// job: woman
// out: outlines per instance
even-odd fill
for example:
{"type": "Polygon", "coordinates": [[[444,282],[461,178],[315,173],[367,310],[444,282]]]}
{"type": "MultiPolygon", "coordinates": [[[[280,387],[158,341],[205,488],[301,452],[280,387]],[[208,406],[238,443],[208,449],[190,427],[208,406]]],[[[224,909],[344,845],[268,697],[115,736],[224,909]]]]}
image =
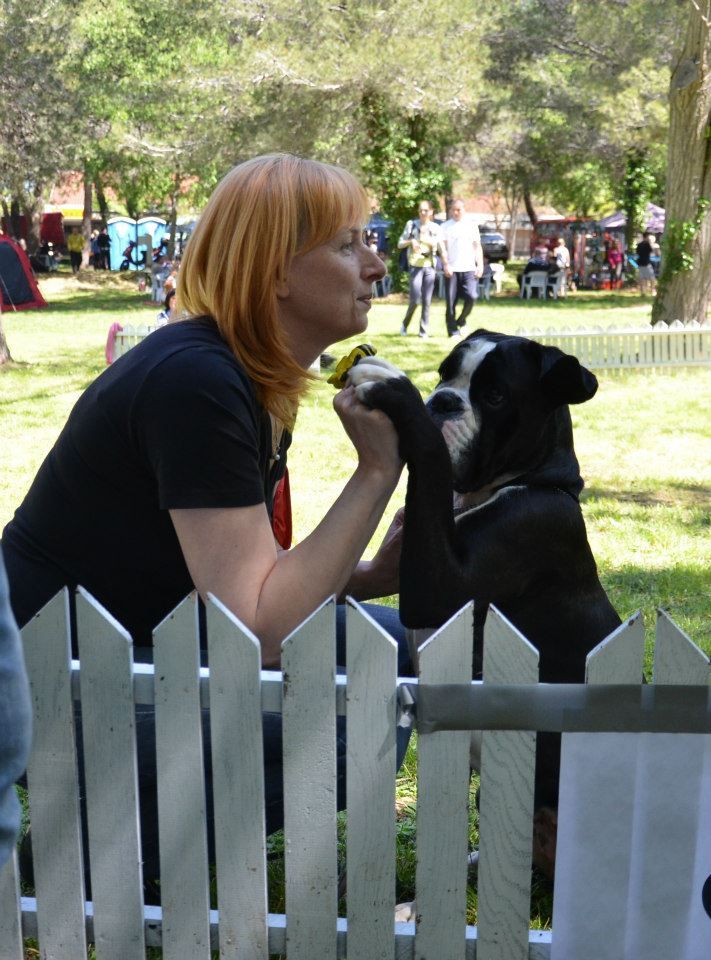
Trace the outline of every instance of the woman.
{"type": "Polygon", "coordinates": [[[177,292],[175,289],[170,289],[166,295],[163,302],[163,309],[157,315],[155,322],[156,326],[162,326],[175,321],[178,317],[176,302],[177,292]]]}
{"type": "Polygon", "coordinates": [[[327,346],[366,330],[373,281],[383,276],[383,262],[362,242],[361,229],[368,209],[364,191],[346,171],[311,161],[281,155],[256,158],[235,168],[216,189],[192,237],[182,267],[178,306],[190,318],[155,332],[108,369],[83,393],[20,508],[2,535],[14,611],[20,627],[63,586],[83,585],[131,632],[137,645],[150,645],[152,628],[194,587],[218,597],[261,639],[264,666],[278,666],[280,641],[330,595],[349,591],[362,600],[396,589],[392,551],[368,564],[358,564],[397,483],[401,469],[394,428],[384,415],[361,405],[350,388],[337,393],[333,404],[358,454],[358,466],[342,493],[315,530],[291,551],[277,549],[270,525],[274,489],[283,476],[298,402],[309,382],[308,367],[327,346]]]}
{"type": "MultiPolygon", "coordinates": [[[[160,328],[109,367],[84,393],[3,536],[13,609],[21,627],[63,586],[84,585],[132,635],[137,647],[150,647],[152,630],[191,589],[215,595],[260,639],[264,667],[279,667],[281,641],[330,595],[347,593],[361,600],[396,592],[400,537],[396,523],[372,561],[359,562],[397,484],[402,467],[394,428],[386,416],[363,406],[349,387],[336,394],[333,405],[359,457],[356,468],[341,494],[312,533],[291,550],[281,549],[273,533],[274,491],[283,480],[298,403],[309,383],[309,367],[328,345],[366,331],[373,282],[383,277],[384,264],[361,238],[368,211],[367,195],[351,175],[336,167],[286,155],[257,157],[233,169],[215,190],[191,238],[182,264],[178,308],[188,319],[160,328]]],[[[280,782],[273,789],[274,812],[268,827],[280,826],[280,782]]],[[[267,742],[267,760],[278,755],[277,730],[274,743],[267,742]]]]}

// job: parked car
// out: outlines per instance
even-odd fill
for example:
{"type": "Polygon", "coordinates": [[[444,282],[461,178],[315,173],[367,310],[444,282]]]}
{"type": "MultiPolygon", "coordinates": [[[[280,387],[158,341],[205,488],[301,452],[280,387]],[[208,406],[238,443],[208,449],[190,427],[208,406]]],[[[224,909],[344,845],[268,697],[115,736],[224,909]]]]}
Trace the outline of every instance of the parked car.
{"type": "Polygon", "coordinates": [[[480,234],[482,246],[484,254],[490,262],[507,262],[510,256],[508,244],[502,234],[492,231],[482,231],[480,234]]]}

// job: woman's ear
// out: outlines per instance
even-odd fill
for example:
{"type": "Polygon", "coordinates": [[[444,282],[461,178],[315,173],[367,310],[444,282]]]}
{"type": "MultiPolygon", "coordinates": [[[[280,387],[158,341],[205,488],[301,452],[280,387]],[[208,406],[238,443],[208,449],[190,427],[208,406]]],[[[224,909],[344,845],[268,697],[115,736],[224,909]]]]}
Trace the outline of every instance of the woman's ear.
{"type": "Polygon", "coordinates": [[[276,295],[278,299],[286,299],[289,295],[289,287],[286,279],[278,279],[275,285],[275,289],[276,295]]]}

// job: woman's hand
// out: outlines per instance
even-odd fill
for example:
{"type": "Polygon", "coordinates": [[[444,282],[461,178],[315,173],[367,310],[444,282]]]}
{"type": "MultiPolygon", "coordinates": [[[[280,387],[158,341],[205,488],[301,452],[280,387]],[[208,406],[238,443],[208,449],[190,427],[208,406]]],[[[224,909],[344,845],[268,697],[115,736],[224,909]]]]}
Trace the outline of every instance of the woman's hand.
{"type": "Polygon", "coordinates": [[[358,455],[359,466],[397,478],[402,470],[403,464],[398,452],[398,437],[392,421],[383,412],[369,408],[358,399],[354,387],[347,386],[336,394],[333,404],[348,436],[355,448],[358,455]]]}

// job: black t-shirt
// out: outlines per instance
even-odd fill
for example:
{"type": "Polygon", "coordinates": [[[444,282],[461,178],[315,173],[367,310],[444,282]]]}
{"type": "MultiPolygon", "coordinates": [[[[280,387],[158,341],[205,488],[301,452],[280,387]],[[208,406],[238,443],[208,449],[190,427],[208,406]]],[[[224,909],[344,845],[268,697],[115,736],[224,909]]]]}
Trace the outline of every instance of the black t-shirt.
{"type": "Polygon", "coordinates": [[[646,240],[641,240],[636,247],[636,252],[638,260],[638,266],[649,266],[651,262],[651,257],[653,250],[652,245],[646,240]]]}
{"type": "Polygon", "coordinates": [[[108,609],[142,647],[151,643],[151,631],[193,587],[168,510],[172,508],[239,507],[265,502],[270,512],[274,487],[285,471],[289,435],[284,433],[277,461],[270,467],[272,451],[270,415],[259,405],[251,382],[210,319],[187,320],[158,329],[102,373],[80,397],[58,439],[42,465],[26,497],[3,532],[2,547],[7,567],[13,610],[21,627],[63,586],[82,585],[108,609]]]}

